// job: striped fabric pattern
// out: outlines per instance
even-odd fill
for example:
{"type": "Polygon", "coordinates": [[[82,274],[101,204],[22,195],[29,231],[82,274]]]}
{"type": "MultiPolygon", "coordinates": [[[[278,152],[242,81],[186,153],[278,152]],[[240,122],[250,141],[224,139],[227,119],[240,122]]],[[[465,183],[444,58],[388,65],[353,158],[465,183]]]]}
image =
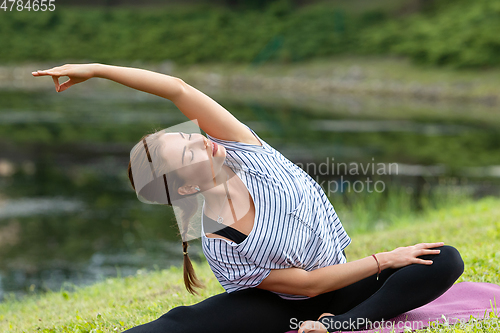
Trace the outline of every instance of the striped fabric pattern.
{"type": "MultiPolygon", "coordinates": [[[[342,250],[350,244],[351,240],[345,231],[333,207],[320,185],[305,172],[260,138],[254,131],[248,128],[260,140],[262,146],[217,139],[207,135],[209,139],[225,147],[227,152],[225,164],[233,170],[246,186],[254,202],[255,210],[255,217],[253,229],[245,240],[239,244],[220,238],[207,238],[202,226],[202,249],[213,272],[222,286],[228,293],[247,288],[255,287],[268,276],[272,269],[280,269],[298,267],[308,271],[323,267],[347,262],[342,250]]],[[[281,298],[294,300],[310,298],[308,296],[277,293],[281,298]]]]}

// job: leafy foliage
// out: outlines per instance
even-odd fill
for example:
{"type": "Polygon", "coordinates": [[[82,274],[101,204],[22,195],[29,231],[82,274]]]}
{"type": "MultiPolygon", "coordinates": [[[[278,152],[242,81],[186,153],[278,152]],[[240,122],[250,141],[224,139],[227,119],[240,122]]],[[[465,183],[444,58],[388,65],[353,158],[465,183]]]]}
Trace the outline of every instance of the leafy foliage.
{"type": "Polygon", "coordinates": [[[287,0],[273,2],[264,8],[236,11],[228,8],[205,5],[170,7],[149,9],[103,8],[78,9],[62,7],[53,12],[13,12],[3,16],[0,22],[0,61],[13,62],[28,60],[55,61],[74,59],[102,62],[129,60],[162,61],[166,59],[185,64],[205,62],[223,62],[258,63],[264,61],[296,61],[339,54],[364,54],[368,53],[393,54],[407,56],[420,63],[461,67],[495,66],[499,64],[500,40],[497,33],[500,27],[500,3],[496,1],[480,0],[476,1],[439,1],[431,8],[425,7],[417,14],[397,18],[386,10],[370,10],[359,13],[347,12],[329,4],[312,5],[298,8],[287,0]]]}
{"type": "Polygon", "coordinates": [[[395,21],[389,21],[374,30],[366,31],[362,34],[360,46],[368,53],[391,53],[409,56],[416,62],[434,65],[451,65],[455,67],[469,67],[494,66],[499,65],[500,39],[497,33],[500,29],[500,2],[484,0],[476,1],[461,1],[445,6],[436,12],[416,15],[406,19],[395,21]]]}

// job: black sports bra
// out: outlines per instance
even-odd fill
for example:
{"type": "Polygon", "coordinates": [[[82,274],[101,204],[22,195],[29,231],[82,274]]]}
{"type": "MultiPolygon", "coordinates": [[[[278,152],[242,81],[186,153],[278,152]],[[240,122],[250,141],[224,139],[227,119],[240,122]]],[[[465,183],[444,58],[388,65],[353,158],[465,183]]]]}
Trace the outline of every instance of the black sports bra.
{"type": "Polygon", "coordinates": [[[245,240],[248,236],[241,232],[229,226],[227,226],[219,230],[220,226],[216,221],[203,214],[203,225],[205,233],[213,233],[227,238],[237,243],[238,244],[245,240]]]}

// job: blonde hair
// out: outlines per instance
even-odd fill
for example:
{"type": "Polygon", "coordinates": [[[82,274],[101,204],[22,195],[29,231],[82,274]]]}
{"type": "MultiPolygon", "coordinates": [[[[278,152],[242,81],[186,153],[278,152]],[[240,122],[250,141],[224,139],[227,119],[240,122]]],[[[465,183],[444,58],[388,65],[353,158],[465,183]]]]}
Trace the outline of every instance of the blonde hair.
{"type": "MultiPolygon", "coordinates": [[[[189,195],[180,195],[177,191],[178,188],[184,185],[185,181],[174,171],[168,172],[169,187],[176,190],[170,192],[170,202],[175,201],[176,207],[180,208],[181,230],[181,239],[185,239],[185,235],[187,234],[190,220],[198,209],[198,202],[195,196],[189,195]],[[184,200],[175,200],[182,198],[184,200]]],[[[182,241],[183,253],[183,267],[184,283],[186,288],[189,293],[199,295],[197,291],[193,288],[205,288],[196,275],[187,251],[189,245],[187,241],[182,241]]],[[[161,145],[155,139],[157,132],[144,135],[140,141],[151,135],[152,137],[148,141],[148,150],[154,154],[161,145]]],[[[134,170],[134,172],[150,172],[149,162],[146,160],[140,166],[141,170],[134,170]]],[[[128,170],[128,176],[134,191],[135,187],[132,172],[131,161],[129,161],[128,170]]],[[[155,154],[155,156],[162,156],[159,154],[155,154]]],[[[171,204],[167,204],[168,206],[172,206],[171,204]]],[[[150,199],[146,197],[145,199],[150,199]]]]}

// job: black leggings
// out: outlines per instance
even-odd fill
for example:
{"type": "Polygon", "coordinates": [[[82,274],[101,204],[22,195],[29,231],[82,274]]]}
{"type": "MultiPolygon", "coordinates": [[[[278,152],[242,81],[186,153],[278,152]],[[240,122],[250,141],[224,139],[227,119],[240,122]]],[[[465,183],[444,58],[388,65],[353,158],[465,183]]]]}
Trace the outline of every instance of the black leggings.
{"type": "Polygon", "coordinates": [[[322,313],[328,312],[336,315],[323,317],[321,321],[332,331],[336,331],[335,327],[342,325],[349,330],[360,330],[368,320],[372,322],[389,319],[409,310],[419,307],[432,301],[448,290],[464,271],[464,264],[459,253],[454,247],[446,245],[436,248],[442,251],[438,254],[418,257],[433,260],[433,265],[413,264],[397,269],[384,269],[377,280],[375,274],[346,287],[304,300],[285,300],[270,291],[255,288],[251,288],[231,293],[223,293],[212,296],[194,305],[175,307],[154,321],[129,329],[125,333],[164,333],[168,332],[181,333],[221,333],[225,332],[254,333],[282,333],[299,327],[299,322],[307,320],[317,320],[322,313]]]}

